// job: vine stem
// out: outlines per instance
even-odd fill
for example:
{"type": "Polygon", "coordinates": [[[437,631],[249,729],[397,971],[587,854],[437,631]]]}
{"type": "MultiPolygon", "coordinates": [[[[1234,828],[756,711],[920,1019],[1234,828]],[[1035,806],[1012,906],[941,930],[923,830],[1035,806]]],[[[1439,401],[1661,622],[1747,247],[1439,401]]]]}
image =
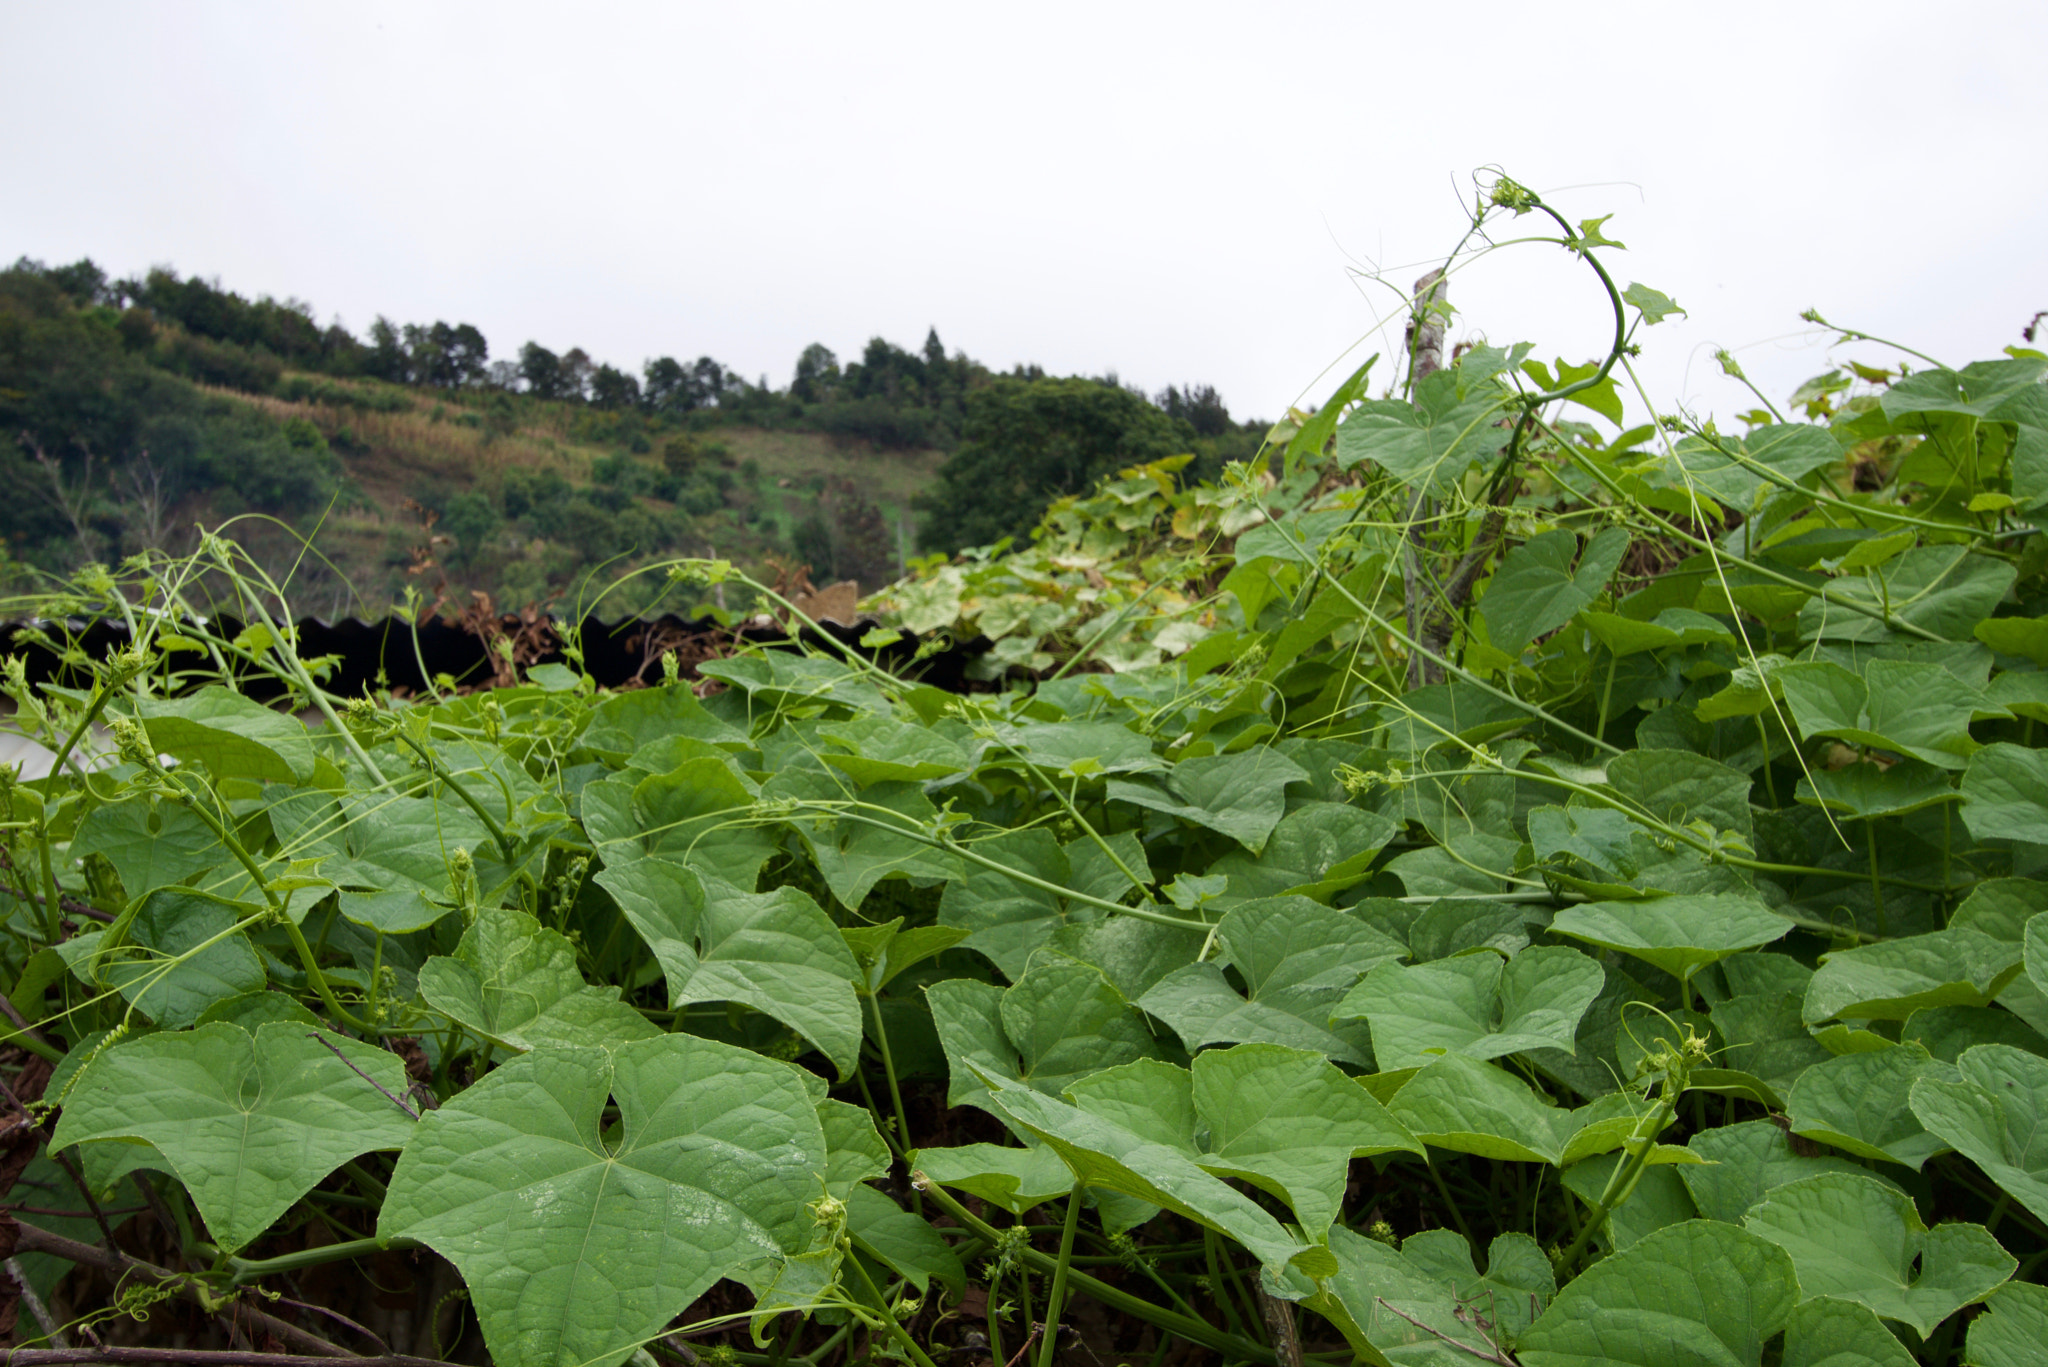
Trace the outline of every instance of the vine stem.
{"type": "Polygon", "coordinates": [[[1051,1367],[1058,1336],[1058,1331],[1082,1199],[1083,1185],[1077,1181],[1069,1194],[1057,1261],[1048,1295],[1037,1367],[1051,1367]]]}
{"type": "Polygon", "coordinates": [[[936,1367],[935,1363],[913,1339],[897,1320],[888,1303],[887,1297],[878,1288],[855,1252],[850,1238],[842,1246],[844,1262],[853,1268],[862,1286],[872,1297],[885,1329],[909,1354],[918,1367],[936,1367]]]}
{"type": "MultiPolygon", "coordinates": [[[[1211,1350],[1266,1367],[1277,1367],[1277,1356],[1270,1348],[1228,1333],[1204,1321],[1151,1303],[1071,1267],[1067,1282],[1103,1304],[1140,1318],[1160,1329],[1211,1350]]],[[[923,1173],[913,1173],[913,1182],[964,1229],[992,1248],[1000,1245],[1000,1232],[974,1215],[923,1173]]],[[[1045,1272],[1056,1269],[1056,1259],[1025,1246],[1017,1250],[1018,1259],[1045,1272]]]]}

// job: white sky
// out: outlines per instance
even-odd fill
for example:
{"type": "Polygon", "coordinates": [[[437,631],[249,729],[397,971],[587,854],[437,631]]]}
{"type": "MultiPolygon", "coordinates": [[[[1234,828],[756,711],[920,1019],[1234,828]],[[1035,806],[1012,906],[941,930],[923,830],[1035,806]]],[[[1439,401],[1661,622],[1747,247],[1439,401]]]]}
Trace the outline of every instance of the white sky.
{"type": "MultiPolygon", "coordinates": [[[[1268,416],[1335,383],[1317,376],[1367,336],[1391,295],[1359,287],[1352,272],[1377,261],[1404,287],[1458,236],[1474,169],[1496,163],[1576,219],[1612,212],[1615,276],[1660,287],[1692,312],[1646,334],[1642,373],[1655,399],[1726,413],[1751,406],[1720,377],[1710,353],[1726,344],[1775,399],[1827,363],[1801,308],[1961,363],[1997,354],[2048,298],[2048,159],[2042,151],[2048,3],[1627,3],[1597,7],[1491,3],[870,5],[425,3],[259,4],[4,0],[0,254],[64,262],[88,254],[117,275],[165,262],[247,293],[303,297],[360,333],[373,316],[475,322],[501,358],[530,338],[636,369],[647,356],[707,354],[780,385],[813,339],[850,358],[876,333],[914,350],[927,330],[996,368],[1034,360],[1056,373],[1118,371],[1128,383],[1213,382],[1239,417],[1268,416]]],[[[1459,329],[1581,360],[1602,347],[1608,315],[1589,274],[1554,247],[1494,254],[1454,283],[1459,329]]]]}

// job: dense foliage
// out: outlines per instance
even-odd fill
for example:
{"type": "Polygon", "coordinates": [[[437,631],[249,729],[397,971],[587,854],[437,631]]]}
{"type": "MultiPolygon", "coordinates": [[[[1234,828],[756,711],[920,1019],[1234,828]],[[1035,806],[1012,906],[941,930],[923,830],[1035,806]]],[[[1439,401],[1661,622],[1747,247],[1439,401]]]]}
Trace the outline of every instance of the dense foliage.
{"type": "MultiPolygon", "coordinates": [[[[929,565],[888,599],[900,629],[990,637],[989,691],[949,695],[847,649],[745,651],[639,691],[600,696],[569,661],[500,692],[404,701],[330,698],[283,628],[281,596],[227,544],[82,580],[64,611],[123,615],[134,647],[39,692],[12,668],[19,722],[62,753],[54,777],[4,787],[14,1086],[40,1125],[7,1132],[35,1197],[16,1218],[24,1273],[50,1304],[111,1340],[201,1332],[212,1315],[257,1345],[347,1341],[408,1305],[414,1352],[505,1367],[655,1361],[1361,1361],[1379,1364],[2024,1364],[2048,1331],[2048,1161],[2035,1138],[2048,1097],[2048,761],[2034,731],[2048,716],[2048,356],[1833,371],[1801,389],[1802,422],[1761,407],[1742,435],[1675,417],[1621,430],[1629,354],[1673,301],[1607,276],[1608,241],[1501,180],[1475,217],[1538,216],[1613,302],[1615,345],[1586,366],[1483,346],[1374,398],[1367,368],[1276,431],[1271,458],[1186,489],[1157,462],[1055,506],[1031,548],[929,565]],[[237,571],[247,632],[223,640],[183,597],[197,571],[237,571]],[[380,1311],[316,1275],[351,1259],[386,1299],[380,1311]],[[260,681],[313,723],[249,700],[260,681]],[[86,761],[96,721],[114,751],[86,761]]],[[[673,564],[674,585],[712,592],[736,572],[703,559],[673,564]]],[[[1441,297],[1425,294],[1410,331],[1425,356],[1441,297]]]]}

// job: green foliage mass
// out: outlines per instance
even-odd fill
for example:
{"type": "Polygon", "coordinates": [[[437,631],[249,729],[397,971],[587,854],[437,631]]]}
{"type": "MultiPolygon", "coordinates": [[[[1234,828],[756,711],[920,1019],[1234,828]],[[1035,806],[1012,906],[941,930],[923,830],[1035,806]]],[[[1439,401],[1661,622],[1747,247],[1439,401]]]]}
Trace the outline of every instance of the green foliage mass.
{"type": "MultiPolygon", "coordinates": [[[[164,1291],[218,1308],[326,1263],[432,1249],[467,1289],[442,1350],[506,1367],[607,1364],[689,1350],[751,1362],[1071,1358],[1064,1324],[1103,1358],[1181,1341],[1219,1361],[1661,1366],[2032,1362],[2047,1321],[2048,767],[2036,728],[2047,719],[2048,355],[1835,372],[1802,389],[1800,421],[1760,408],[1742,435],[1675,418],[1624,430],[1616,377],[1671,300],[1606,274],[1610,242],[1501,180],[1474,216],[1540,213],[1614,307],[1614,345],[1586,366],[1485,346],[1373,396],[1363,367],[1318,412],[1289,415],[1262,459],[1189,484],[1149,418],[1120,456],[1121,390],[1042,380],[1001,385],[963,454],[1016,424],[1063,432],[1072,483],[1025,548],[930,562],[879,602],[899,632],[989,638],[979,691],[951,695],[852,650],[753,649],[606,696],[569,662],[493,694],[332,698],[282,626],[283,593],[231,543],[79,580],[45,617],[131,621],[133,648],[38,689],[9,662],[16,725],[58,753],[48,774],[0,779],[11,1046],[50,1061],[51,1147],[113,1208],[152,1206],[164,1291]],[[229,575],[249,632],[223,640],[192,604],[198,575],[229,575]],[[308,726],[242,692],[253,679],[281,692],[308,726]]],[[[91,1256],[41,1223],[85,1210],[77,1187],[18,1217],[27,1254],[91,1256]]],[[[720,560],[664,566],[672,592],[769,591],[720,560]]],[[[81,1315],[84,1278],[44,1287],[81,1315]]]]}

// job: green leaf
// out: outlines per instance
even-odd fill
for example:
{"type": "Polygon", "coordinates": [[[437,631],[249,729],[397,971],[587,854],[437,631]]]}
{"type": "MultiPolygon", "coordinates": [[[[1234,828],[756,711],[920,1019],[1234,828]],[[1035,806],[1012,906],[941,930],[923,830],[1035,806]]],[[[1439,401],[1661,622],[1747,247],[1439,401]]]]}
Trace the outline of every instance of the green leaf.
{"type": "Polygon", "coordinates": [[[908,724],[887,716],[859,715],[850,720],[821,726],[818,734],[847,747],[852,753],[822,752],[820,759],[847,774],[862,788],[880,781],[923,782],[962,773],[971,766],[967,754],[957,744],[926,726],[908,724]]]}
{"type": "Polygon", "coordinates": [[[1637,957],[1683,981],[1707,964],[1779,939],[1792,928],[1789,922],[1752,897],[1732,895],[1684,895],[1627,902],[1595,902],[1565,908],[1552,922],[1552,931],[1637,957]]]}
{"type": "Polygon", "coordinates": [[[1820,1174],[1777,1187],[1745,1216],[1745,1227],[1785,1249],[1792,1257],[1803,1297],[1832,1296],[1860,1302],[1881,1317],[1908,1324],[1923,1338],[1955,1311],[1984,1298],[2009,1277],[2018,1264],[1980,1225],[1947,1222],[1928,1231],[1907,1194],[1870,1178],[1837,1172],[1820,1174]]]}
{"type": "MultiPolygon", "coordinates": [[[[1013,980],[1021,976],[1032,954],[1066,926],[1091,923],[1101,918],[1098,907],[1073,904],[1056,892],[971,861],[963,861],[960,874],[948,882],[939,902],[939,925],[968,932],[961,946],[981,953],[1013,980]]],[[[1004,830],[974,843],[975,852],[999,865],[1061,888],[1113,900],[1131,889],[1130,881],[1084,836],[1062,847],[1044,827],[1004,830]]],[[[1123,831],[1107,841],[1125,864],[1142,878],[1150,874],[1136,835],[1123,831]]]]}
{"type": "Polygon", "coordinates": [[[1674,1167],[1703,1216],[1738,1224],[1746,1213],[1769,1193],[1786,1184],[1825,1173],[1839,1173],[1888,1182],[1869,1169],[1833,1154],[1805,1156],[1794,1153],[1789,1136],[1772,1121],[1760,1119],[1703,1131],[1692,1136],[1686,1146],[1704,1162],[1674,1167]]]}
{"type": "Polygon", "coordinates": [[[873,1187],[855,1186],[848,1199],[847,1228],[859,1247],[874,1256],[896,1274],[909,1280],[919,1295],[925,1294],[931,1281],[941,1281],[956,1297],[965,1289],[966,1274],[958,1256],[931,1223],[905,1210],[873,1187]]]}
{"type": "Polygon", "coordinates": [[[1170,766],[1154,754],[1151,739],[1125,726],[1109,722],[1059,722],[997,728],[998,745],[1009,754],[993,749],[984,757],[984,765],[1022,766],[1024,761],[1053,776],[1091,765],[1095,773],[1138,773],[1165,770],[1170,766]]]}
{"type": "Polygon", "coordinates": [[[1976,624],[1990,616],[2017,577],[2013,565],[1970,553],[1965,546],[1921,546],[1863,575],[1847,575],[1827,581],[1822,594],[1806,603],[1799,613],[1799,630],[1804,638],[1837,641],[1883,641],[1892,631],[1882,619],[1841,607],[1846,601],[1890,614],[1895,620],[1932,633],[1943,641],[1971,640],[1976,624]]]}
{"type": "Polygon", "coordinates": [[[411,1118],[390,1098],[407,1090],[403,1067],[395,1054],[296,1023],[265,1024],[253,1036],[236,1026],[216,1023],[188,1031],[151,1034],[112,1046],[86,1066],[67,1096],[51,1148],[105,1139],[137,1140],[153,1146],[190,1193],[216,1244],[231,1251],[248,1245],[335,1168],[365,1152],[405,1146],[414,1129],[411,1118]]]}
{"type": "Polygon", "coordinates": [[[1022,1149],[981,1143],[951,1148],[926,1148],[913,1155],[913,1166],[934,1181],[963,1190],[1018,1217],[1040,1204],[1068,1194],[1076,1181],[1072,1171],[1057,1153],[1041,1144],[1022,1149]]]}
{"type": "Polygon", "coordinates": [[[1347,471],[1366,461],[1381,467],[1405,484],[1440,495],[1448,492],[1475,462],[1492,458],[1507,444],[1510,433],[1499,421],[1511,401],[1506,391],[1493,384],[1480,384],[1467,393],[1455,368],[1436,372],[1416,382],[1413,403],[1392,399],[1365,401],[1337,429],[1337,465],[1347,471]]]}
{"type": "Polygon", "coordinates": [[[1517,1233],[1501,1234],[1492,1242],[1484,1275],[1473,1266],[1471,1245],[1449,1231],[1426,1231],[1406,1238],[1399,1251],[1340,1226],[1331,1231],[1330,1250],[1338,1266],[1303,1302],[1338,1326],[1361,1359],[1378,1367],[1461,1367],[1476,1360],[1468,1351],[1449,1348],[1446,1338],[1486,1352],[1513,1343],[1557,1292],[1549,1260],[1530,1236],[1517,1233]]]}
{"type": "Polygon", "coordinates": [[[208,684],[185,698],[140,700],[136,705],[137,716],[157,752],[201,764],[214,779],[243,778],[289,784],[310,782],[314,771],[314,751],[306,725],[218,684],[208,684]]]}
{"type": "MultiPolygon", "coordinates": [[[[454,800],[353,792],[335,796],[317,792],[281,797],[270,805],[271,818],[283,853],[287,858],[319,858],[321,875],[339,887],[341,912],[353,921],[389,935],[406,934],[435,924],[455,902],[449,860],[460,849],[479,856],[491,843],[487,830],[469,809],[454,800]]],[[[487,896],[495,890],[486,885],[479,890],[487,896]]],[[[479,877],[486,875],[479,857],[479,877]]]]}
{"type": "Polygon", "coordinates": [[[1572,1112],[1547,1103],[1523,1080],[1496,1066],[1459,1055],[1448,1055],[1426,1066],[1396,1092],[1388,1107],[1389,1113],[1425,1143],[1498,1160],[1543,1162],[1556,1166],[1580,1124],[1572,1112]]]}
{"type": "Polygon", "coordinates": [[[1834,1018],[1903,1020],[1920,1009],[1952,1005],[1985,1006],[2019,971],[2021,961],[2017,947],[1971,929],[1950,928],[1921,935],[1889,940],[1825,954],[1806,992],[1802,1014],[1809,1025],[1834,1018]]]}
{"type": "Polygon", "coordinates": [[[428,1005],[488,1039],[522,1052],[546,1045],[588,1045],[608,1047],[661,1033],[622,1000],[617,986],[594,987],[586,984],[577,967],[575,945],[525,913],[505,908],[488,908],[463,935],[453,957],[436,956],[427,960],[419,975],[419,990],[428,1005]]]}
{"type": "Polygon", "coordinates": [[[1985,746],[1973,755],[1961,782],[1963,819],[1971,834],[1980,840],[2005,839],[2042,843],[2048,829],[2048,752],[2003,742],[1985,746]]]}
{"type": "Polygon", "coordinates": [[[1947,1075],[1926,1074],[1912,1083],[1911,1110],[1931,1134],[1975,1163],[2001,1188],[2041,1218],[2048,1219],[2048,1091],[2048,1060],[2008,1045],[1990,1044],[1967,1049],[1947,1075]]]}
{"type": "Polygon", "coordinates": [[[1624,302],[1638,309],[1646,325],[1654,325],[1674,313],[1685,314],[1685,310],[1676,304],[1670,297],[1651,287],[1632,282],[1622,294],[1624,302]]]}
{"type": "Polygon", "coordinates": [[[1286,811],[1285,788],[1291,783],[1307,781],[1308,773],[1272,748],[1257,748],[1235,754],[1200,757],[1179,762],[1163,782],[1111,780],[1106,784],[1107,797],[1176,816],[1228,836],[1258,855],[1286,811]]]}
{"type": "Polygon", "coordinates": [[[1725,436],[1687,438],[1679,444],[1674,453],[1688,476],[1714,497],[1747,516],[1756,512],[1764,498],[1782,486],[1768,476],[1795,484],[1811,472],[1842,462],[1842,447],[1827,429],[1807,424],[1767,424],[1739,440],[1725,436]]]}
{"type": "Polygon", "coordinates": [[[1228,878],[1230,897],[1255,898],[1297,893],[1322,901],[1364,879],[1379,851],[1398,833],[1397,823],[1385,815],[1340,803],[1306,801],[1287,814],[1273,830],[1262,854],[1255,858],[1241,850],[1230,851],[1210,867],[1210,874],[1228,878]]]}
{"type": "Polygon", "coordinates": [[[464,1278],[493,1360],[525,1367],[608,1367],[623,1360],[720,1278],[808,1249],[814,1229],[806,1204],[818,1198],[827,1167],[826,1145],[812,1101],[794,1068],[731,1046],[682,1034],[600,1049],[549,1048],[509,1061],[425,1117],[399,1160],[378,1224],[379,1237],[418,1239],[454,1263],[464,1278]],[[618,1129],[601,1128],[608,1096],[619,1105],[618,1129]]]}
{"type": "Polygon", "coordinates": [[[1556,629],[1596,601],[1629,546],[1630,536],[1625,530],[1610,528],[1593,537],[1581,553],[1577,534],[1566,531],[1544,532],[1508,552],[1479,601],[1495,648],[1515,656],[1531,641],[1556,629]]]}
{"type": "Polygon", "coordinates": [[[891,1151],[876,1128],[872,1114],[864,1107],[831,1099],[817,1099],[810,1074],[803,1074],[799,1078],[812,1093],[827,1151],[826,1187],[829,1193],[843,1201],[859,1183],[887,1175],[892,1161],[891,1151]]]}
{"type": "Polygon", "coordinates": [[[1855,1302],[1822,1296],[1803,1301],[1793,1312],[1787,1324],[1782,1367],[1915,1367],[1915,1359],[1870,1310],[1855,1302]]]}
{"type": "MultiPolygon", "coordinates": [[[[877,882],[888,876],[937,880],[959,877],[958,860],[914,836],[930,836],[937,824],[938,812],[919,784],[887,781],[872,784],[859,792],[861,803],[896,815],[869,810],[858,814],[863,818],[806,815],[794,823],[834,896],[847,908],[857,910],[877,882]]],[[[852,796],[837,777],[815,769],[785,769],[763,786],[764,799],[792,798],[815,801],[844,801],[852,796]]],[[[712,868],[713,875],[749,891],[754,881],[751,869],[744,883],[712,868]]],[[[776,847],[772,829],[758,832],[766,851],[776,847]]]]}
{"type": "Polygon", "coordinates": [[[1968,733],[1973,714],[1985,706],[1982,694],[1937,664],[1874,659],[1867,664],[1863,678],[1832,662],[1814,661],[1784,666],[1774,676],[1795,722],[1807,738],[1823,736],[1897,752],[1946,769],[1962,769],[1978,747],[1968,733]]]}
{"type": "Polygon", "coordinates": [[[1517,1342],[1517,1356],[1525,1367],[1591,1367],[1608,1362],[1643,1367],[1758,1367],[1766,1342],[1785,1326],[1800,1296],[1793,1263],[1782,1249],[1753,1233],[1721,1222],[1697,1220],[1655,1231],[1622,1251],[1594,1265],[1563,1288],[1547,1312],[1517,1342]]]}
{"type": "Polygon", "coordinates": [[[1581,220],[1578,227],[1578,236],[1572,244],[1574,250],[1583,252],[1589,249],[1609,247],[1619,250],[1626,250],[1624,243],[1605,237],[1601,228],[1613,215],[1609,214],[1581,220]]]}
{"type": "Polygon", "coordinates": [[[244,932],[232,931],[244,909],[184,888],[168,888],[149,894],[130,925],[130,938],[140,957],[97,958],[104,933],[96,931],[74,937],[57,946],[57,951],[84,981],[95,968],[100,982],[119,990],[135,1007],[160,1025],[172,1029],[190,1026],[214,1002],[266,987],[265,968],[244,932]],[[176,961],[196,949],[192,957],[176,961]]]}
{"type": "Polygon", "coordinates": [[[1161,1056],[1146,1019],[1096,969],[1073,961],[1050,957],[1037,960],[1010,989],[965,979],[947,979],[925,989],[949,1068],[948,1104],[988,1107],[986,1089],[978,1078],[984,1073],[1019,1080],[1054,1095],[1077,1078],[1108,1067],[1161,1056]]]}
{"type": "Polygon", "coordinates": [[[1339,1211],[1350,1160],[1399,1150],[1423,1156],[1421,1144],[1366,1092],[1317,1053],[1266,1044],[1251,1044],[1197,1054],[1191,1072],[1160,1061],[1141,1061],[1084,1077],[1069,1085],[1065,1096],[1077,1108],[1172,1149],[1214,1176],[1247,1181],[1290,1205],[1307,1234],[1320,1239],[1339,1211]]]}
{"type": "Polygon", "coordinates": [[[703,757],[686,761],[673,771],[631,784],[617,778],[589,784],[582,793],[582,812],[587,829],[606,863],[623,863],[635,855],[658,856],[708,874],[747,892],[755,886],[759,867],[777,848],[773,833],[749,821],[754,796],[721,759],[703,757]]]}
{"type": "Polygon", "coordinates": [[[1231,1237],[1277,1274],[1300,1257],[1310,1274],[1327,1270],[1328,1251],[1295,1238],[1252,1200],[1195,1164],[1175,1146],[1049,1097],[1021,1083],[1007,1082],[990,1073],[984,1078],[998,1112],[1054,1149],[1082,1183],[1135,1197],[1231,1237]]]}
{"type": "MultiPolygon", "coordinates": [[[[1606,1228],[1594,1238],[1604,1251],[1624,1249],[1654,1231],[1695,1218],[1699,1214],[1679,1174],[1699,1164],[1661,1164],[1645,1168],[1626,1200],[1610,1212],[1606,1228]]],[[[1622,1152],[1608,1152],[1589,1157],[1562,1170],[1561,1181],[1591,1209],[1598,1204],[1617,1165],[1626,1159],[1622,1152]]]]}
{"type": "Polygon", "coordinates": [[[99,853],[112,864],[130,901],[138,899],[156,888],[181,883],[230,857],[212,830],[184,804],[170,801],[129,800],[97,807],[85,817],[71,843],[71,854],[78,858],[99,853]]]}
{"type": "Polygon", "coordinates": [[[841,936],[854,957],[858,968],[856,980],[864,994],[876,994],[899,974],[927,959],[956,946],[967,937],[967,932],[956,927],[937,925],[902,930],[903,918],[898,917],[881,925],[839,929],[841,936]]]}
{"type": "Polygon", "coordinates": [[[1578,1023],[1604,986],[1605,974],[1597,962],[1566,946],[1528,949],[1507,962],[1492,953],[1468,954],[1409,967],[1386,962],[1371,970],[1335,1009],[1335,1019],[1363,1017],[1370,1023],[1375,1060],[1382,1071],[1428,1065],[1437,1054],[1456,1053],[1483,1060],[1546,1046],[1572,1054],[1578,1023]]]}
{"type": "Polygon", "coordinates": [[[1138,1002],[1145,1011],[1167,1022],[1191,1051],[1207,1044],[1261,1042],[1314,1050],[1342,1062],[1369,1066],[1369,1034],[1363,1027],[1331,1027],[1330,1012],[1365,971],[1405,953],[1399,944],[1357,918],[1297,896],[1250,901],[1228,911],[1217,926],[1216,943],[1246,984],[1244,997],[1231,987],[1217,961],[1190,964],[1160,979],[1138,1002]]]}
{"type": "Polygon", "coordinates": [[[2038,618],[2003,617],[1984,620],[1977,623],[1973,631],[1976,638],[2002,654],[2025,658],[2042,667],[2048,668],[2048,617],[2038,618]]]}
{"type": "Polygon", "coordinates": [[[662,860],[640,860],[596,873],[595,880],[611,894],[662,967],[672,1008],[712,1001],[736,1002],[762,1012],[797,1031],[828,1056],[843,1079],[851,1073],[863,1031],[854,984],[861,970],[838,927],[808,894],[790,885],[762,894],[747,893],[662,860]]]}
{"type": "Polygon", "coordinates": [[[1904,759],[1887,766],[1868,761],[1847,764],[1838,769],[1814,769],[1799,781],[1795,793],[1797,799],[1853,817],[1865,819],[1910,813],[1941,802],[1961,800],[1945,770],[1916,760],[1904,759]]]}
{"type": "Polygon", "coordinates": [[[1867,1159],[1895,1162],[1917,1170],[1931,1157],[1949,1147],[1945,1139],[1927,1130],[1908,1104],[1909,1093],[1921,1078],[1955,1078],[1956,1068],[1935,1061],[1921,1044],[1911,1043],[1842,1055],[1805,1070],[1787,1098],[1786,1110],[1793,1132],[1867,1159]]]}
{"type": "Polygon", "coordinates": [[[1607,763],[1607,783],[1621,798],[1675,826],[1687,826],[1703,820],[1716,830],[1732,832],[1748,844],[1753,840],[1753,824],[1748,801],[1753,778],[1694,751],[1646,748],[1627,751],[1607,763]]]}
{"type": "Polygon", "coordinates": [[[1972,1320],[1965,1343],[1964,1361],[1972,1367],[2031,1367],[2048,1338],[2048,1288],[2034,1283],[2009,1282],[1988,1299],[1986,1311],[1972,1320]]]}
{"type": "Polygon", "coordinates": [[[671,736],[683,736],[715,744],[745,744],[747,734],[713,716],[694,695],[686,682],[612,694],[593,706],[579,744],[613,764],[621,763],[648,743],[671,736]]]}

